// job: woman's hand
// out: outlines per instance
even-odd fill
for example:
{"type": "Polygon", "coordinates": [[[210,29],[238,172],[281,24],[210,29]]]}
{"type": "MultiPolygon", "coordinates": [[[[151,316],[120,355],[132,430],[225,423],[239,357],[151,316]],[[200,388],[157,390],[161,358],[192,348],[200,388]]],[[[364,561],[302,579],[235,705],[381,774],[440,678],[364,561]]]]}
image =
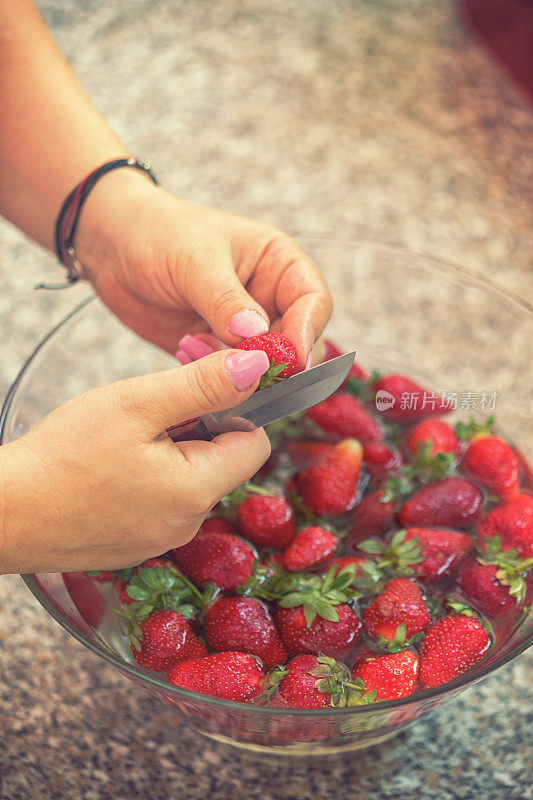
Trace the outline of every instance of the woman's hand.
{"type": "Polygon", "coordinates": [[[323,330],[331,311],[331,298],[320,273],[302,249],[284,233],[254,221],[186,202],[152,185],[144,175],[125,169],[111,173],[96,185],[83,211],[77,241],[77,253],[99,295],[115,314],[139,334],[174,354],[183,336],[211,333],[226,346],[233,347],[242,339],[271,329],[281,331],[295,344],[302,368],[306,365],[312,346],[323,330]]]}
{"type": "Polygon", "coordinates": [[[263,430],[222,434],[211,442],[191,441],[175,444],[163,433],[169,426],[240,403],[256,389],[259,377],[268,369],[268,357],[261,351],[224,350],[183,367],[123,381],[89,391],[57,408],[24,436],[0,449],[0,572],[66,571],[129,567],[191,540],[209,510],[226,494],[251,477],[267,459],[271,447],[263,430]]]}

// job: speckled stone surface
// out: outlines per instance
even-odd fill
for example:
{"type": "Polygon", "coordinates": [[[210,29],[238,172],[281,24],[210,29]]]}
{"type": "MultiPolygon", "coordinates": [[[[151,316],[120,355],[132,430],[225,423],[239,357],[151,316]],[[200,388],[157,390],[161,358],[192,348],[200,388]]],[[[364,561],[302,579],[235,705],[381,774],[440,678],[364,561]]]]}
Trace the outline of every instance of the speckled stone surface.
{"type": "MultiPolygon", "coordinates": [[[[201,0],[86,0],[42,0],[40,6],[88,93],[136,153],[149,156],[165,186],[188,198],[261,219],[297,234],[322,234],[394,242],[458,262],[531,300],[531,159],[533,115],[515,87],[462,27],[454,3],[437,0],[351,0],[201,0]]],[[[175,716],[78,644],[47,616],[17,577],[0,578],[0,772],[1,800],[92,800],[150,798],[300,800],[416,798],[420,800],[530,800],[531,789],[533,662],[528,653],[392,741],[340,763],[296,764],[256,763],[177,726],[175,716]]],[[[88,291],[83,286],[58,294],[32,293],[34,283],[60,275],[50,258],[6,224],[0,224],[0,395],[4,393],[33,344],[88,291]]]]}

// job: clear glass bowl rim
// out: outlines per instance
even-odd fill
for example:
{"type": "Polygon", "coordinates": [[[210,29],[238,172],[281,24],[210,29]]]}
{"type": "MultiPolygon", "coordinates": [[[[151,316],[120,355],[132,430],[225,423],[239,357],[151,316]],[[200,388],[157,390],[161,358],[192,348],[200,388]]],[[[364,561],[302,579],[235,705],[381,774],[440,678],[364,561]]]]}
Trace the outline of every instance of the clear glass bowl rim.
{"type": "MultiPolygon", "coordinates": [[[[61,626],[84,646],[136,681],[144,682],[182,699],[228,711],[266,714],[270,716],[292,716],[324,718],[324,714],[361,716],[383,712],[453,693],[481,680],[522,653],[533,644],[533,634],[506,654],[496,658],[472,673],[468,672],[453,681],[432,689],[420,690],[417,694],[395,700],[360,706],[330,709],[300,709],[259,706],[216,698],[171,685],[157,676],[140,670],[134,665],[123,660],[97,643],[85,638],[52,604],[41,589],[33,575],[27,574],[21,576],[28,588],[42,606],[61,626]]],[[[470,272],[448,261],[422,253],[416,253],[400,247],[361,240],[344,240],[339,238],[303,235],[295,238],[310,243],[326,243],[365,247],[393,255],[406,256],[433,266],[462,282],[497,295],[510,306],[516,305],[533,320],[533,305],[498,286],[481,274],[470,272]]],[[[8,413],[22,379],[38,353],[70,320],[98,298],[91,296],[77,305],[41,339],[24,363],[8,391],[0,413],[0,447],[3,443],[8,413]]]]}

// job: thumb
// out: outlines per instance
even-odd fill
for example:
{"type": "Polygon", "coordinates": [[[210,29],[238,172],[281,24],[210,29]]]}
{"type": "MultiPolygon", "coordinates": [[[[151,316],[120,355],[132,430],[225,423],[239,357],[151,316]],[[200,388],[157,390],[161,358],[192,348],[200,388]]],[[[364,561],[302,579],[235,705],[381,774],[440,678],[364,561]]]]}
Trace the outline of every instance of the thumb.
{"type": "Polygon", "coordinates": [[[220,265],[209,276],[209,282],[195,280],[186,290],[186,299],[206,322],[217,337],[230,346],[235,346],[241,339],[265,333],[269,330],[269,320],[265,311],[247,292],[236,274],[232,263],[229,261],[220,265]]]}
{"type": "Polygon", "coordinates": [[[151,437],[155,437],[167,428],[208,413],[226,409],[238,404],[250,396],[257,387],[259,378],[269,367],[269,357],[262,351],[220,350],[185,366],[148,375],[127,379],[119,383],[119,407],[121,412],[129,417],[128,422],[134,417],[151,437]]]}

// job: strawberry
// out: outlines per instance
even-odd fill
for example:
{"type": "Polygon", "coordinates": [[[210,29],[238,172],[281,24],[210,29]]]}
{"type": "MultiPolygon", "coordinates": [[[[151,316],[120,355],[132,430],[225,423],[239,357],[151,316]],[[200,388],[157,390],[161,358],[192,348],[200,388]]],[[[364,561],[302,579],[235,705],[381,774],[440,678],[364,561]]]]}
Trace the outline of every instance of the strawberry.
{"type": "Polygon", "coordinates": [[[106,608],[106,601],[103,595],[95,584],[92,578],[88,576],[83,572],[64,572],[62,575],[64,583],[77,609],[85,621],[91,626],[96,628],[104,615],[106,608]]]}
{"type": "Polygon", "coordinates": [[[388,582],[383,590],[367,607],[362,614],[363,624],[368,635],[375,639],[381,637],[388,642],[393,642],[397,637],[399,625],[405,625],[404,641],[410,640],[413,636],[422,632],[426,629],[431,620],[429,612],[420,589],[415,583],[405,578],[394,578],[388,582]]]}
{"type": "Polygon", "coordinates": [[[421,644],[420,651],[420,661],[419,680],[421,685],[427,688],[437,687],[452,680],[480,661],[490,645],[490,639],[483,625],[474,617],[462,614],[443,617],[439,619],[430,626],[421,644]]]}
{"type": "Polygon", "coordinates": [[[286,337],[278,333],[271,331],[245,339],[238,344],[237,348],[245,351],[256,350],[262,350],[269,356],[271,368],[261,377],[259,388],[264,388],[279,380],[287,378],[300,371],[298,355],[293,343],[286,337]]]}
{"type": "Polygon", "coordinates": [[[459,448],[459,441],[450,425],[444,421],[439,419],[428,419],[419,423],[409,432],[405,438],[405,448],[412,455],[416,456],[420,447],[430,442],[430,448],[429,453],[432,458],[438,453],[457,453],[459,448]]]}
{"type": "Polygon", "coordinates": [[[203,643],[195,636],[186,619],[179,613],[171,609],[154,611],[140,623],[140,640],[134,637],[132,644],[132,653],[137,662],[146,668],[164,672],[177,662],[185,659],[202,657],[208,653],[203,643]]]}
{"type": "Polygon", "coordinates": [[[251,547],[242,540],[233,535],[221,532],[199,532],[190,542],[183,546],[172,550],[172,557],[188,577],[197,583],[213,583],[221,589],[230,590],[243,583],[252,573],[252,564],[256,556],[251,547]]]}
{"type": "Polygon", "coordinates": [[[353,647],[359,637],[361,628],[361,622],[349,605],[341,603],[335,606],[337,621],[332,621],[316,614],[311,625],[307,625],[304,609],[301,605],[296,607],[285,607],[279,606],[275,615],[277,626],[284,644],[290,654],[323,654],[336,658],[344,658],[353,647]]]}
{"type": "MultiPolygon", "coordinates": [[[[332,341],[328,339],[324,340],[325,350],[325,354],[323,360],[325,362],[337,357],[343,355],[343,351],[338,348],[332,341]]],[[[361,382],[364,382],[368,380],[368,375],[358,364],[354,363],[351,368],[346,380],[354,379],[361,382]]]]}
{"type": "Polygon", "coordinates": [[[112,582],[115,580],[115,576],[113,572],[105,570],[107,571],[88,571],[84,574],[91,578],[96,582],[103,583],[112,582]]]}
{"type": "Polygon", "coordinates": [[[294,511],[285,497],[280,494],[268,496],[257,494],[253,494],[238,505],[237,513],[241,532],[246,538],[258,547],[271,547],[277,549],[285,549],[294,538],[296,531],[296,520],[294,511]]]}
{"type": "Polygon", "coordinates": [[[292,440],[286,446],[286,450],[293,465],[297,471],[309,466],[322,458],[331,452],[332,448],[332,444],[320,441],[292,440]]]}
{"type": "Polygon", "coordinates": [[[472,441],[464,454],[462,463],[465,470],[477,480],[504,499],[510,499],[519,492],[519,469],[518,460],[513,450],[508,443],[498,437],[492,436],[479,436],[472,441]]]}
{"type": "Polygon", "coordinates": [[[363,445],[363,459],[365,469],[374,483],[380,483],[386,480],[391,472],[401,465],[401,456],[397,450],[393,450],[385,445],[378,442],[369,442],[363,445]]]}
{"type": "Polygon", "coordinates": [[[422,560],[418,561],[413,567],[415,574],[425,583],[431,583],[437,580],[455,564],[464,557],[473,549],[474,541],[468,534],[450,530],[411,527],[405,530],[405,540],[415,540],[422,550],[422,560]]]}
{"type": "Polygon", "coordinates": [[[260,658],[266,670],[271,669],[274,665],[284,663],[287,659],[287,653],[272,619],[265,607],[260,601],[247,597],[222,597],[209,607],[205,615],[205,635],[212,650],[222,651],[233,650],[249,653],[260,658]]]}
{"type": "Polygon", "coordinates": [[[161,567],[165,569],[171,567],[172,563],[170,560],[163,557],[155,557],[147,560],[141,564],[139,566],[136,570],[140,567],[146,569],[152,569],[157,567],[161,567]]]}
{"type": "Polygon", "coordinates": [[[127,590],[128,583],[120,578],[116,578],[113,584],[113,586],[118,595],[120,603],[124,605],[129,605],[135,600],[128,595],[127,590]]]}
{"type": "Polygon", "coordinates": [[[352,706],[374,702],[376,692],[366,692],[361,681],[353,681],[346,667],[325,656],[299,655],[292,659],[283,670],[273,676],[272,688],[278,688],[278,696],[271,705],[304,709],[352,706]]]}
{"type": "Polygon", "coordinates": [[[197,534],[212,533],[212,532],[228,534],[235,534],[237,533],[235,525],[229,520],[220,516],[213,516],[204,520],[197,534]]]}
{"type": "Polygon", "coordinates": [[[170,684],[213,697],[240,702],[249,702],[261,693],[265,679],[265,675],[255,658],[251,655],[239,652],[223,652],[180,662],[172,667],[168,672],[167,679],[170,684]]]}
{"type": "Polygon", "coordinates": [[[366,689],[376,691],[376,700],[393,700],[408,696],[413,693],[416,686],[419,667],[419,658],[413,650],[405,649],[397,652],[364,659],[357,662],[353,671],[353,677],[361,679],[366,689]]]}
{"type": "Polygon", "coordinates": [[[354,577],[361,576],[358,567],[361,563],[366,563],[368,559],[358,556],[351,555],[337,558],[330,561],[326,571],[335,565],[335,576],[338,576],[340,572],[350,565],[354,567],[353,573],[354,577]]]}
{"type": "Polygon", "coordinates": [[[493,553],[499,551],[516,550],[519,556],[525,559],[533,558],[533,497],[526,494],[520,494],[505,504],[494,508],[485,515],[478,526],[477,534],[479,543],[482,550],[493,553]]]}
{"type": "Polygon", "coordinates": [[[355,510],[352,520],[352,527],[346,539],[346,548],[349,553],[355,551],[359,542],[371,536],[378,536],[394,526],[395,512],[395,499],[387,499],[387,493],[383,490],[377,490],[365,496],[355,510]]]}
{"type": "Polygon", "coordinates": [[[420,488],[404,503],[399,512],[400,523],[405,527],[414,526],[447,526],[463,529],[471,528],[477,521],[481,512],[483,501],[482,491],[474,484],[464,478],[450,477],[441,480],[432,482],[420,488]]]}
{"type": "Polygon", "coordinates": [[[325,528],[314,525],[310,525],[299,530],[293,540],[282,554],[280,562],[284,569],[290,572],[298,572],[318,565],[329,559],[336,551],[339,541],[337,536],[325,528]]]}
{"type": "Polygon", "coordinates": [[[483,564],[475,559],[469,559],[461,568],[457,578],[457,583],[465,598],[470,602],[481,612],[492,618],[496,618],[509,613],[516,607],[516,602],[509,592],[509,587],[501,583],[497,576],[500,571],[499,567],[495,565],[483,564]]]}
{"type": "Polygon", "coordinates": [[[379,411],[380,399],[390,400],[390,405],[380,412],[388,422],[399,423],[417,422],[427,417],[447,413],[451,410],[442,399],[405,376],[397,374],[389,374],[378,379],[374,384],[374,389],[376,393],[377,407],[379,411]]]}
{"type": "Polygon", "coordinates": [[[383,433],[377,423],[365,407],[351,394],[347,392],[339,392],[330,396],[321,402],[307,409],[305,416],[318,426],[327,434],[341,439],[350,437],[357,439],[363,443],[375,441],[380,441],[383,437],[383,433]]]}
{"type": "Polygon", "coordinates": [[[331,452],[322,459],[299,473],[296,479],[297,489],[305,504],[310,510],[320,515],[341,515],[350,510],[355,504],[362,457],[362,446],[356,439],[346,439],[333,447],[331,452]]]}

